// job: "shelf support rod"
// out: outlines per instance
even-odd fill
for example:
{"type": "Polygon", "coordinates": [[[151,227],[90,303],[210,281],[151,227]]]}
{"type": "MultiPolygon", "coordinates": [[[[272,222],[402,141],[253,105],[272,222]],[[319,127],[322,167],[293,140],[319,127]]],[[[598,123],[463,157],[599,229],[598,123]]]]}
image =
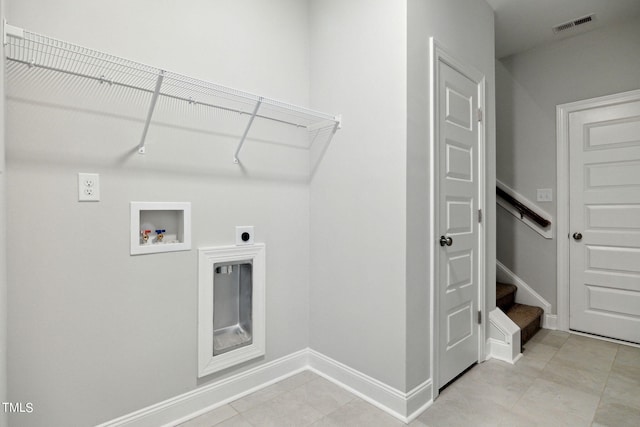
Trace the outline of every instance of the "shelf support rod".
{"type": "Polygon", "coordinates": [[[239,144],[235,152],[233,160],[234,164],[239,164],[239,160],[238,156],[241,149],[245,141],[245,140],[255,118],[259,108],[264,98],[259,97],[251,116],[247,124],[247,126],[243,134],[239,144]]]}
{"type": "Polygon", "coordinates": [[[142,135],[140,142],[138,146],[138,154],[145,154],[145,142],[150,123],[156,104],[158,98],[165,74],[164,70],[160,70],[150,104],[142,135]]]}

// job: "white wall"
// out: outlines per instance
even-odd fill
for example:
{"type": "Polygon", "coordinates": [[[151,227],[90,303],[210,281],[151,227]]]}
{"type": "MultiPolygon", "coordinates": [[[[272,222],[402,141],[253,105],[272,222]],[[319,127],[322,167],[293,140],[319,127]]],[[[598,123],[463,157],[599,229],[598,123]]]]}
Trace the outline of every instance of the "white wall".
{"type": "MultiPolygon", "coordinates": [[[[407,351],[408,359],[407,380],[409,390],[430,377],[429,335],[425,333],[429,324],[429,278],[431,273],[427,261],[438,237],[430,235],[429,200],[429,117],[430,113],[429,62],[429,38],[433,37],[451,55],[464,63],[477,69],[486,77],[486,100],[485,123],[487,128],[485,161],[486,165],[486,237],[485,258],[490,260],[495,258],[495,176],[494,33],[494,12],[484,1],[468,0],[445,1],[439,0],[409,0],[408,77],[409,81],[408,112],[407,197],[407,351]]],[[[495,267],[489,262],[485,273],[486,289],[486,298],[491,308],[495,303],[495,267]]]]}
{"type": "MultiPolygon", "coordinates": [[[[304,151],[274,143],[273,135],[252,134],[243,151],[244,169],[230,163],[244,120],[233,122],[234,132],[224,136],[208,125],[211,118],[201,112],[182,114],[186,106],[162,103],[151,126],[146,156],[135,154],[147,109],[148,97],[42,72],[15,67],[9,71],[7,159],[9,316],[9,398],[13,401],[33,402],[34,414],[11,416],[12,426],[93,425],[174,396],[233,373],[308,347],[309,207],[308,160],[304,151]],[[233,244],[235,225],[255,225],[256,240],[267,243],[267,357],[198,381],[196,361],[197,289],[197,247],[233,244]],[[192,201],[193,221],[193,251],[129,257],[129,201],[192,201]],[[77,203],[77,172],[100,172],[102,198],[99,203],[77,203]]],[[[179,72],[304,105],[309,102],[308,8],[306,2],[287,0],[255,2],[148,0],[134,2],[116,0],[103,7],[78,0],[9,0],[6,19],[13,25],[179,72]]]]}
{"type": "Polygon", "coordinates": [[[406,60],[407,14],[406,3],[393,0],[355,0],[351,1],[327,0],[311,2],[311,102],[318,108],[338,111],[344,115],[344,125],[328,148],[311,184],[311,265],[310,324],[311,348],[398,389],[405,389],[406,249],[406,60]]]}
{"type": "MultiPolygon", "coordinates": [[[[536,200],[536,188],[552,188],[556,194],[556,160],[555,109],[556,105],[640,88],[640,20],[636,19],[629,22],[599,29],[510,57],[496,63],[497,98],[497,177],[531,201],[536,200]]],[[[498,208],[498,259],[552,304],[554,313],[556,310],[556,240],[546,240],[498,208]]],[[[556,217],[556,201],[549,203],[538,203],[541,208],[556,217]]]]}

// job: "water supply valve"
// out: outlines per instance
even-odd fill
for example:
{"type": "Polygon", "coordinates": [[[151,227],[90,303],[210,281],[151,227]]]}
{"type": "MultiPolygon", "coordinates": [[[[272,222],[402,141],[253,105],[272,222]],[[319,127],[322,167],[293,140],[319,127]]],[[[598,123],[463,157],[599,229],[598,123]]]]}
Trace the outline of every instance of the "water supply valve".
{"type": "Polygon", "coordinates": [[[141,230],[141,243],[143,244],[147,244],[149,240],[149,235],[151,232],[151,230],[141,230]]]}
{"type": "Polygon", "coordinates": [[[157,242],[160,243],[163,241],[164,235],[164,233],[167,231],[164,229],[159,229],[155,230],[157,237],[157,242]]]}

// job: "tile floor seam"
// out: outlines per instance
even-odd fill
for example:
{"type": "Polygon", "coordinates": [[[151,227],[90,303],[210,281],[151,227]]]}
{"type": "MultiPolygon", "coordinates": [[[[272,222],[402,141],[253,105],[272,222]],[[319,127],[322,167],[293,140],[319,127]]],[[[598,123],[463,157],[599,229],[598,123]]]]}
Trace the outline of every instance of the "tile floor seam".
{"type": "Polygon", "coordinates": [[[613,367],[614,364],[618,354],[620,350],[620,346],[619,343],[617,349],[616,347],[616,352],[611,365],[608,372],[607,373],[607,377],[604,383],[604,385],[600,394],[598,403],[595,411],[591,420],[590,426],[593,426],[595,422],[596,416],[597,414],[603,399],[605,390],[606,390],[613,367]]]}
{"type": "MultiPolygon", "coordinates": [[[[517,401],[509,408],[510,410],[517,406],[521,401],[529,390],[533,387],[535,380],[531,382],[531,383],[527,388],[519,397],[517,401]]],[[[553,354],[553,355],[549,360],[549,361],[544,362],[544,364],[542,368],[536,377],[537,378],[539,378],[541,373],[544,371],[549,363],[553,358],[557,352],[558,350],[556,349],[553,354]]]]}
{"type": "MultiPolygon", "coordinates": [[[[593,426],[598,409],[600,406],[606,385],[608,381],[609,377],[611,373],[611,369],[613,365],[613,361],[612,361],[607,372],[607,378],[605,381],[603,386],[598,395],[598,401],[596,405],[596,408],[591,417],[589,421],[588,421],[590,426],[593,426]]],[[[619,346],[617,349],[616,347],[616,356],[618,351],[619,346]]],[[[615,355],[613,359],[614,361],[615,359],[615,355]]]]}

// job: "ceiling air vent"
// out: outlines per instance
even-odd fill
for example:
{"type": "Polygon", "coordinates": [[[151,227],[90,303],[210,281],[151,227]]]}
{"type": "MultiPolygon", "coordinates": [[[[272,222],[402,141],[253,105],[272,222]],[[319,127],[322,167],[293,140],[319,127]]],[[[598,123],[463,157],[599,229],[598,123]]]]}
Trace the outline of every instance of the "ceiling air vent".
{"type": "Polygon", "coordinates": [[[591,14],[586,16],[569,21],[558,25],[553,28],[553,32],[557,34],[558,33],[569,30],[580,25],[586,24],[595,21],[595,14],[591,14]]]}

